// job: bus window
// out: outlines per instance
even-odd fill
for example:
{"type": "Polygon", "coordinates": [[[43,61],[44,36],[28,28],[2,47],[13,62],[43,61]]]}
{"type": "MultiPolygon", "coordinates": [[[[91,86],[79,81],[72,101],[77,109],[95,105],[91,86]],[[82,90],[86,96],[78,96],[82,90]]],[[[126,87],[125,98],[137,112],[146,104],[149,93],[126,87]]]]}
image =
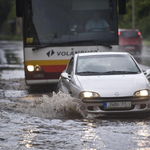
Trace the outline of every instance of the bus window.
{"type": "Polygon", "coordinates": [[[113,45],[118,44],[118,32],[117,17],[116,0],[75,0],[77,1],[71,0],[31,0],[31,3],[26,5],[30,11],[25,12],[26,20],[27,24],[25,26],[26,30],[25,35],[27,37],[32,37],[33,41],[27,40],[25,44],[28,45],[36,45],[53,44],[53,46],[65,45],[76,45],[83,46],[88,44],[91,45],[95,45],[95,42],[100,45],[113,45]],[[98,20],[104,20],[108,23],[104,23],[99,27],[94,27],[99,29],[86,31],[86,25],[89,20],[91,20],[95,11],[97,11],[100,15],[98,20]],[[109,24],[109,30],[103,30],[99,28],[107,26],[105,24],[109,24]]]}

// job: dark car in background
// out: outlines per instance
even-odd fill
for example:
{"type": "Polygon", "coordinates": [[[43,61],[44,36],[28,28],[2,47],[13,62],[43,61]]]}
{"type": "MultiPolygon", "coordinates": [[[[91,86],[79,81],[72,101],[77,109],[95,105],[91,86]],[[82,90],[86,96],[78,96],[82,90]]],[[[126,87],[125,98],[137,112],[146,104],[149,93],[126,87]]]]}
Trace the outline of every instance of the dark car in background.
{"type": "Polygon", "coordinates": [[[135,54],[137,53],[141,54],[142,52],[143,45],[142,42],[142,36],[139,30],[137,29],[120,29],[118,30],[119,40],[119,51],[125,51],[130,53],[131,52],[135,54]]]}

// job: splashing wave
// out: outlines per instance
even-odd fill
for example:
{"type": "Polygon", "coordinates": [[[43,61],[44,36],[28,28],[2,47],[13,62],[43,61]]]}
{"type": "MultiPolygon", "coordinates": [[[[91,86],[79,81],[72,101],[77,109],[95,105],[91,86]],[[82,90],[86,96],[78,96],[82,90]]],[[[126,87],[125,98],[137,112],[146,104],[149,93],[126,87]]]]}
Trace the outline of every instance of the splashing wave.
{"type": "Polygon", "coordinates": [[[32,98],[32,102],[31,103],[23,104],[27,106],[24,106],[20,107],[21,111],[26,113],[30,113],[30,114],[38,117],[50,119],[55,118],[60,118],[73,117],[77,116],[79,117],[84,116],[83,112],[79,109],[79,104],[75,102],[74,101],[74,100],[70,95],[66,94],[60,92],[56,94],[57,93],[53,92],[53,96],[51,97],[50,97],[47,95],[43,95],[43,97],[40,97],[32,98]]]}

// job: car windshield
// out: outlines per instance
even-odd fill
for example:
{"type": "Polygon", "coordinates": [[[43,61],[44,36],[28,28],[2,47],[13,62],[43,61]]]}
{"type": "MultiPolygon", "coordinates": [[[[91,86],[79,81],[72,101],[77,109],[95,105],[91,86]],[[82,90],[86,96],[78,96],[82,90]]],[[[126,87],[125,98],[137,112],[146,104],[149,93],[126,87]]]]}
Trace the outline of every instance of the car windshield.
{"type": "Polygon", "coordinates": [[[81,75],[108,75],[129,74],[136,74],[141,72],[140,70],[132,58],[128,55],[120,55],[122,54],[116,55],[117,54],[113,55],[112,54],[110,55],[99,55],[83,56],[79,56],[78,58],[76,70],[76,74],[81,75]]]}
{"type": "Polygon", "coordinates": [[[130,37],[128,38],[135,37],[139,37],[139,35],[137,31],[121,31],[120,33],[120,37],[130,37]]]}

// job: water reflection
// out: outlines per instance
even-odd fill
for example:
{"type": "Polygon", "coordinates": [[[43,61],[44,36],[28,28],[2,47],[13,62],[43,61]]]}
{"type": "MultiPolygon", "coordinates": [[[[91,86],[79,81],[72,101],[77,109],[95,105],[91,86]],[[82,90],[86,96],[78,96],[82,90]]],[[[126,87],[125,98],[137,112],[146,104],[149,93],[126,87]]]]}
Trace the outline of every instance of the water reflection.
{"type": "Polygon", "coordinates": [[[100,133],[98,136],[97,133],[97,126],[95,125],[96,124],[90,121],[92,120],[86,122],[86,125],[87,123],[86,127],[84,127],[82,132],[83,132],[82,138],[81,140],[84,144],[83,143],[84,148],[81,150],[98,150],[98,149],[106,147],[104,143],[102,141],[100,137],[100,133]]]}
{"type": "Polygon", "coordinates": [[[144,122],[140,122],[136,124],[139,126],[140,126],[140,128],[137,132],[137,136],[133,138],[137,143],[138,147],[142,147],[138,150],[142,150],[143,149],[144,150],[149,149],[150,141],[149,142],[150,134],[150,133],[148,129],[149,127],[149,125],[144,122]]]}
{"type": "Polygon", "coordinates": [[[34,126],[28,125],[27,124],[26,129],[23,130],[26,131],[26,132],[27,133],[22,135],[23,140],[20,142],[27,148],[34,148],[34,144],[37,144],[33,142],[35,141],[34,140],[39,130],[34,126]]]}

